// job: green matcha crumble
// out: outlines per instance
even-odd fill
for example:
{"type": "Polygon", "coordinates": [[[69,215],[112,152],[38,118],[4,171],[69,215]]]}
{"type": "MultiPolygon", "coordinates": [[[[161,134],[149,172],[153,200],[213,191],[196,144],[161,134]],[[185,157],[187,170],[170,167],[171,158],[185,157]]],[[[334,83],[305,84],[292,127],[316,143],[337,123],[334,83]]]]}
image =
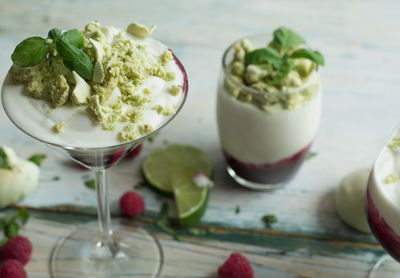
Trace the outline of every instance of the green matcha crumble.
{"type": "Polygon", "coordinates": [[[400,179],[393,173],[389,175],[385,178],[385,183],[388,184],[394,183],[400,179]]]}
{"type": "Polygon", "coordinates": [[[397,137],[394,137],[388,145],[388,148],[392,150],[393,151],[399,148],[400,148],[400,138],[399,136],[395,136],[397,137]]]}
{"type": "Polygon", "coordinates": [[[151,91],[147,88],[146,87],[143,91],[144,94],[146,95],[150,95],[151,93],[151,91]]]}
{"type": "Polygon", "coordinates": [[[169,89],[168,91],[171,95],[176,96],[181,92],[181,86],[177,85],[172,85],[169,89]]]}
{"type": "Polygon", "coordinates": [[[62,133],[64,131],[66,124],[65,122],[58,122],[54,127],[54,131],[57,133],[62,133]]]}
{"type": "Polygon", "coordinates": [[[171,51],[167,50],[161,55],[160,60],[162,65],[165,65],[173,59],[173,57],[171,51]]]}
{"type": "Polygon", "coordinates": [[[156,105],[151,109],[157,112],[157,114],[161,114],[165,116],[169,116],[174,114],[176,109],[173,109],[168,107],[164,107],[160,105],[156,105]]]}

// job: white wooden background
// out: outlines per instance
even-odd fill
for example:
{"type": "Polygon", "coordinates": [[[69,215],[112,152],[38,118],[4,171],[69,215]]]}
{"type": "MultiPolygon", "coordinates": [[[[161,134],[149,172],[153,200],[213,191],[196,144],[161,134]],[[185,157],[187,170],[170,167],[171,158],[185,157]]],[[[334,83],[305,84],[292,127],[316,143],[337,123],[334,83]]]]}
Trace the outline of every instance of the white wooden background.
{"type": "MultiPolygon", "coordinates": [[[[210,155],[215,167],[215,182],[207,212],[200,225],[220,227],[220,232],[203,240],[195,239],[194,247],[166,240],[167,249],[188,248],[200,277],[208,277],[231,250],[243,250],[255,255],[251,257],[257,265],[257,277],[363,277],[373,261],[382,253],[372,236],[363,235],[344,225],[338,218],[334,208],[333,193],[342,177],[354,169],[371,165],[381,147],[400,120],[399,98],[400,31],[400,2],[395,0],[369,1],[356,0],[250,1],[228,0],[178,1],[135,0],[59,1],[20,0],[12,1],[0,0],[0,79],[2,80],[11,64],[10,56],[16,44],[27,36],[38,35],[45,36],[50,28],[80,28],[95,18],[105,25],[112,25],[123,28],[133,21],[159,25],[154,37],[171,47],[185,65],[189,76],[189,98],[180,115],[151,143],[146,143],[141,155],[135,160],[122,162],[109,172],[109,177],[114,213],[118,213],[116,203],[120,195],[141,180],[139,169],[141,161],[152,149],[165,141],[185,143],[200,147],[210,155]],[[296,178],[283,189],[272,192],[254,192],[238,187],[224,171],[225,164],[219,148],[215,117],[216,88],[223,50],[234,40],[249,34],[271,31],[282,25],[293,28],[305,37],[310,45],[325,54],[326,66],[321,71],[323,86],[323,110],[320,129],[313,149],[319,155],[306,162],[296,178]],[[196,247],[222,258],[206,266],[199,264],[207,259],[196,255],[196,247]],[[260,219],[263,214],[275,214],[279,220],[271,230],[266,230],[260,219]],[[241,206],[241,214],[235,214],[236,205],[241,206]],[[338,270],[336,260],[343,260],[338,270]]],[[[39,188],[20,204],[35,209],[68,213],[94,213],[96,204],[94,192],[84,187],[82,177],[91,173],[76,168],[65,158],[31,139],[16,129],[0,111],[0,144],[12,146],[24,157],[36,152],[46,152],[49,158],[44,162],[39,188]],[[53,176],[61,176],[59,181],[52,181],[53,176]]],[[[160,198],[143,188],[146,205],[145,221],[156,218],[161,203],[160,198]]],[[[39,266],[31,277],[49,277],[39,266]]],[[[36,243],[47,248],[53,242],[48,238],[45,243],[36,243]]],[[[41,219],[31,225],[42,225],[41,219]]],[[[48,216],[53,222],[58,217],[48,216]]],[[[45,255],[37,260],[47,260],[45,255]]]]}

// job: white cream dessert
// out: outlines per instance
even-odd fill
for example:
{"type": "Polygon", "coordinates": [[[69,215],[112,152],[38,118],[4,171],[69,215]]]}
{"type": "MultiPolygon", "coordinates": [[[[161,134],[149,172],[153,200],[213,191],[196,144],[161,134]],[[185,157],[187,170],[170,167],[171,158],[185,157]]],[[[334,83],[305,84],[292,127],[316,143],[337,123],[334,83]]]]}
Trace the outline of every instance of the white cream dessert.
{"type": "MultiPolygon", "coordinates": [[[[218,110],[218,122],[221,145],[225,151],[237,159],[245,163],[262,164],[272,164],[292,156],[310,145],[314,138],[319,125],[321,104],[321,94],[318,89],[315,96],[307,103],[291,110],[276,108],[276,111],[267,112],[261,110],[255,106],[250,104],[238,101],[230,96],[224,87],[220,87],[218,93],[217,112],[218,110]],[[232,117],[232,115],[240,115],[240,117],[232,117]],[[238,132],[240,130],[245,132],[238,132]]],[[[315,82],[315,86],[318,87],[319,77],[315,74],[310,81],[315,82]]]]}
{"type": "Polygon", "coordinates": [[[101,27],[96,21],[87,25],[83,31],[84,45],[82,49],[90,58],[93,65],[93,76],[89,79],[64,66],[66,62],[57,50],[50,47],[48,58],[38,66],[23,68],[13,65],[4,84],[2,94],[3,106],[11,120],[24,131],[36,138],[54,144],[73,147],[90,148],[111,146],[135,140],[157,129],[169,120],[180,106],[184,98],[184,74],[178,62],[168,47],[154,39],[147,37],[151,32],[140,24],[131,24],[125,32],[113,27],[101,27]]]}
{"type": "Polygon", "coordinates": [[[367,189],[366,203],[367,217],[372,232],[378,240],[391,256],[400,262],[400,179],[400,127],[393,134],[391,138],[380,153],[371,172],[367,189]]]}
{"type": "Polygon", "coordinates": [[[1,164],[0,165],[0,209],[19,201],[25,197],[35,189],[38,184],[40,169],[36,164],[30,161],[19,158],[11,148],[3,145],[0,149],[1,164]]]}
{"type": "Polygon", "coordinates": [[[362,168],[351,172],[347,175],[341,180],[340,185],[337,189],[335,195],[335,201],[336,209],[340,217],[345,223],[354,228],[362,232],[367,233],[371,232],[367,221],[365,209],[365,193],[368,181],[369,174],[370,172],[370,168],[362,168]]]}
{"type": "Polygon", "coordinates": [[[313,141],[319,125],[321,104],[321,88],[317,65],[324,65],[323,57],[318,51],[314,51],[305,46],[305,41],[300,36],[290,29],[283,27],[275,30],[273,39],[266,47],[254,49],[251,39],[244,39],[237,42],[225,53],[223,63],[224,73],[218,89],[217,106],[217,119],[221,146],[231,171],[247,181],[263,184],[273,184],[287,181],[299,168],[313,141]]]}

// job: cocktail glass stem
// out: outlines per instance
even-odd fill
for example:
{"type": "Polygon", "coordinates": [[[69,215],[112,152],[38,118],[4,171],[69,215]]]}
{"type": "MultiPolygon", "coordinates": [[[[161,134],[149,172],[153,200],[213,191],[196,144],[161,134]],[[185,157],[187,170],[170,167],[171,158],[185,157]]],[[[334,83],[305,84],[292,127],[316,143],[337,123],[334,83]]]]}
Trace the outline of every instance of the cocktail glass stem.
{"type": "Polygon", "coordinates": [[[111,224],[111,219],[109,202],[108,197],[108,188],[107,184],[106,171],[104,167],[99,168],[94,168],[96,191],[97,191],[98,207],[98,219],[101,237],[94,248],[94,252],[96,256],[101,258],[108,257],[116,257],[119,252],[119,248],[117,243],[114,238],[112,229],[111,224]]]}

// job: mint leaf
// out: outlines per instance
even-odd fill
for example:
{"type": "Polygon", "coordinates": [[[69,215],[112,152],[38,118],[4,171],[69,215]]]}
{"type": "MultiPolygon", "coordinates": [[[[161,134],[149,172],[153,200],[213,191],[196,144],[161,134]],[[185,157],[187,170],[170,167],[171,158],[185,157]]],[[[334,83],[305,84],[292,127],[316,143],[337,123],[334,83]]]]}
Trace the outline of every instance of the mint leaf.
{"type": "Polygon", "coordinates": [[[60,38],[61,36],[61,32],[62,32],[61,30],[57,28],[55,28],[51,29],[48,33],[48,38],[53,39],[51,40],[56,40],[60,38]]]}
{"type": "Polygon", "coordinates": [[[290,58],[295,59],[299,58],[303,58],[308,59],[314,62],[319,65],[323,66],[325,63],[324,58],[320,52],[318,51],[314,51],[310,49],[303,48],[295,51],[290,55],[290,58]]]}
{"type": "Polygon", "coordinates": [[[28,160],[34,163],[38,166],[41,166],[42,161],[48,157],[44,154],[35,154],[31,156],[28,160]]]}
{"type": "Polygon", "coordinates": [[[84,45],[84,38],[83,33],[76,29],[72,29],[63,33],[61,37],[64,41],[69,43],[73,45],[78,48],[82,48],[84,45]]]}
{"type": "Polygon", "coordinates": [[[272,224],[278,221],[278,218],[274,215],[264,215],[262,218],[262,220],[268,228],[270,228],[272,224]]]}
{"type": "Polygon", "coordinates": [[[273,34],[273,42],[281,47],[283,50],[287,50],[288,48],[305,44],[305,40],[298,34],[294,31],[286,27],[281,27],[277,29],[276,29],[273,34]]]}
{"type": "Polygon", "coordinates": [[[56,46],[57,50],[63,58],[64,63],[71,71],[75,71],[83,78],[87,80],[91,80],[93,71],[93,65],[88,55],[80,49],[68,42],[62,39],[56,41],[56,46]]]}
{"type": "Polygon", "coordinates": [[[271,82],[271,84],[275,84],[280,82],[281,81],[290,73],[294,66],[294,65],[293,61],[286,59],[285,58],[282,65],[279,69],[276,76],[275,77],[271,82]]]}
{"type": "Polygon", "coordinates": [[[0,168],[6,169],[10,169],[11,171],[12,167],[9,164],[7,155],[2,147],[1,149],[0,147],[0,168]]]}
{"type": "Polygon", "coordinates": [[[95,190],[96,188],[95,180],[91,179],[93,180],[88,180],[84,182],[86,183],[84,183],[86,187],[90,189],[95,190]]]}
{"type": "Polygon", "coordinates": [[[15,222],[12,222],[6,227],[5,232],[6,237],[9,238],[17,236],[19,231],[19,227],[18,223],[14,221],[15,222]]]}
{"type": "Polygon", "coordinates": [[[39,64],[45,60],[48,52],[49,45],[44,38],[38,37],[31,37],[24,40],[19,44],[16,47],[14,51],[11,56],[12,62],[20,67],[31,67],[39,64]]]}
{"type": "Polygon", "coordinates": [[[245,55],[245,65],[246,67],[251,64],[258,64],[267,63],[277,68],[279,68],[282,63],[282,58],[278,52],[274,49],[270,47],[265,47],[267,48],[263,48],[257,49],[245,55]]]}
{"type": "Polygon", "coordinates": [[[24,209],[20,209],[19,211],[18,209],[14,217],[16,219],[20,218],[22,219],[22,223],[24,224],[29,220],[30,216],[29,212],[24,209]]]}

